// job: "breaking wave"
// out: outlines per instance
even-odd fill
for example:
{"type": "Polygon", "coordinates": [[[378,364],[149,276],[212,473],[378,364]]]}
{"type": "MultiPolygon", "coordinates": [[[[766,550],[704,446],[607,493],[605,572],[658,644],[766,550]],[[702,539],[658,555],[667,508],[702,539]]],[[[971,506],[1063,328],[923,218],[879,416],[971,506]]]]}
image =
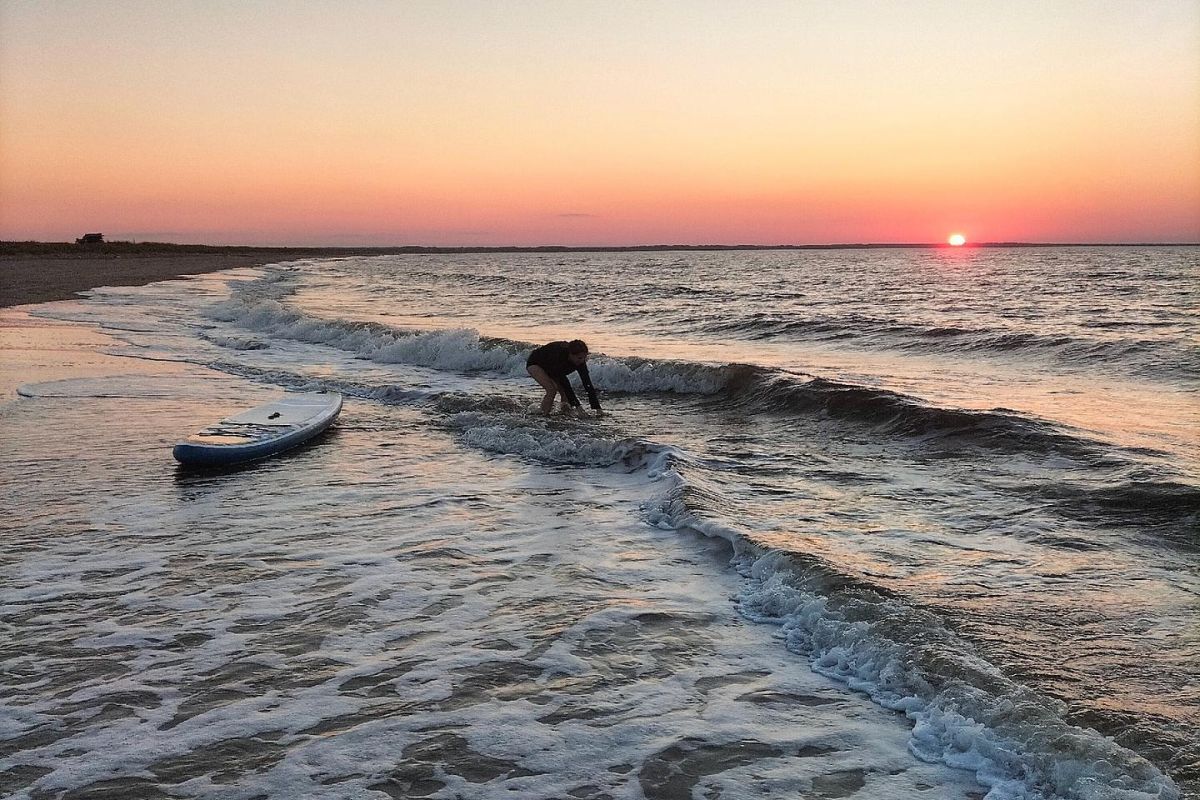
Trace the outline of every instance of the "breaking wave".
{"type": "Polygon", "coordinates": [[[914,724],[909,748],[921,758],[973,771],[981,783],[990,787],[989,798],[1067,798],[1071,800],[1173,800],[1180,795],[1173,783],[1148,761],[1093,730],[1077,727],[1065,721],[1066,706],[1010,679],[946,626],[940,617],[807,553],[769,549],[756,543],[749,533],[710,517],[703,509],[721,501],[715,492],[683,477],[684,467],[666,471],[669,488],[645,508],[648,521],[664,529],[686,529],[727,540],[734,547],[735,563],[748,581],[737,600],[742,614],[753,621],[778,625],[788,648],[808,658],[814,670],[865,693],[882,706],[904,713],[914,724]]]}
{"type": "Polygon", "coordinates": [[[445,395],[430,405],[442,424],[472,448],[556,466],[617,469],[643,473],[658,492],[642,506],[646,521],[661,529],[693,531],[731,544],[734,564],[746,581],[737,599],[740,612],[750,621],[777,625],[787,648],[808,658],[814,670],[866,694],[882,706],[905,714],[913,725],[909,748],[921,758],[972,771],[994,800],[1177,800],[1179,792],[1170,779],[1145,759],[1095,731],[1068,724],[1066,705],[1011,679],[947,626],[939,615],[810,553],[773,549],[757,542],[753,534],[719,515],[731,506],[718,489],[706,483],[686,452],[635,437],[605,423],[541,417],[509,398],[445,395]]]}
{"type": "MultiPolygon", "coordinates": [[[[709,396],[731,408],[746,413],[822,414],[850,423],[870,426],[889,435],[1009,452],[1059,453],[1073,456],[1095,454],[1102,446],[1079,433],[1006,409],[972,410],[936,406],[897,392],[743,364],[721,364],[595,355],[588,365],[594,381],[606,393],[668,392],[709,396]]],[[[256,347],[263,337],[288,339],[332,347],[380,364],[403,364],[461,373],[487,373],[509,377],[524,377],[531,343],[484,336],[472,329],[426,330],[394,328],[376,323],[319,318],[292,309],[274,297],[246,299],[239,294],[208,311],[211,318],[235,324],[259,335],[255,338],[220,336],[226,346],[256,347]]]]}
{"type": "MultiPolygon", "coordinates": [[[[526,360],[534,344],[482,336],[472,328],[429,331],[394,328],[375,323],[313,317],[297,311],[274,298],[246,301],[238,295],[231,300],[215,305],[208,313],[211,319],[232,323],[265,336],[333,347],[382,364],[396,363],[468,373],[486,372],[515,377],[526,376],[526,360]]],[[[636,358],[595,357],[588,365],[595,382],[611,392],[666,392],[712,394],[754,369],[743,365],[717,365],[636,358]]]]}

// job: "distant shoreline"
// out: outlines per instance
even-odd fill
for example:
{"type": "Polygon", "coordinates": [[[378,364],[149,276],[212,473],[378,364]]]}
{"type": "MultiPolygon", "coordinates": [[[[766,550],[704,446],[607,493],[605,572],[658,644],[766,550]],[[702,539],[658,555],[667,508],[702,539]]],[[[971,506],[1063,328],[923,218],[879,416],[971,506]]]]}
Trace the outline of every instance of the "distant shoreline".
{"type": "Polygon", "coordinates": [[[444,247],[422,246],[375,247],[256,247],[117,242],[88,245],[70,243],[0,242],[0,308],[69,299],[78,293],[101,286],[140,285],[195,274],[309,258],[327,258],[386,255],[600,253],[842,250],[859,249],[939,249],[1103,247],[1193,247],[1197,244],[1136,243],[1111,244],[978,243],[956,248],[943,244],[724,245],[650,245],[595,247],[548,246],[522,247],[444,247]]]}
{"type": "Polygon", "coordinates": [[[93,245],[81,245],[68,242],[0,241],[0,259],[31,256],[82,258],[159,255],[221,255],[259,257],[279,254],[300,257],[329,257],[363,255],[490,253],[635,252],[887,249],[1059,248],[1080,247],[1198,247],[1200,242],[1119,242],[1115,243],[1071,242],[972,242],[956,247],[944,242],[918,243],[869,243],[791,244],[663,244],[591,246],[549,245],[430,246],[426,245],[366,246],[264,246],[214,245],[116,241],[93,245]]]}

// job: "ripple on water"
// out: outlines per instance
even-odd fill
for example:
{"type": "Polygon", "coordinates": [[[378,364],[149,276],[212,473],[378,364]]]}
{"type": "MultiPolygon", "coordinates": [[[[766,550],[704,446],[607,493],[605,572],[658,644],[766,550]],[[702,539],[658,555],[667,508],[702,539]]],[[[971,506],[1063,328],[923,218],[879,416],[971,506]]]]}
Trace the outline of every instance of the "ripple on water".
{"type": "MultiPolygon", "coordinates": [[[[907,750],[909,731],[898,719],[819,675],[772,642],[769,631],[740,621],[727,599],[741,580],[723,567],[724,546],[645,527],[636,513],[644,479],[618,471],[597,473],[584,487],[576,473],[470,454],[441,433],[423,431],[403,409],[351,407],[348,413],[376,417],[362,431],[344,434],[337,448],[312,448],[267,468],[177,482],[166,464],[129,469],[115,485],[109,471],[46,466],[59,485],[30,488],[21,503],[44,503],[52,509],[33,548],[6,555],[0,616],[10,634],[0,646],[7,687],[0,739],[0,789],[19,797],[349,797],[362,795],[486,797],[509,791],[525,797],[675,797],[753,786],[756,791],[834,797],[875,785],[893,787],[897,797],[921,797],[930,784],[963,798],[979,788],[966,773],[917,761],[907,750]],[[423,457],[395,460],[378,443],[385,439],[423,457]],[[338,474],[345,469],[373,474],[375,481],[347,485],[338,474]],[[89,502],[54,504],[54,495],[66,489],[89,502]]],[[[18,431],[2,465],[10,476],[27,448],[49,446],[97,411],[81,405],[41,409],[37,433],[18,431]]],[[[88,445],[102,462],[118,460],[127,429],[101,419],[88,445]]],[[[147,415],[143,435],[168,443],[186,414],[147,415]]]]}

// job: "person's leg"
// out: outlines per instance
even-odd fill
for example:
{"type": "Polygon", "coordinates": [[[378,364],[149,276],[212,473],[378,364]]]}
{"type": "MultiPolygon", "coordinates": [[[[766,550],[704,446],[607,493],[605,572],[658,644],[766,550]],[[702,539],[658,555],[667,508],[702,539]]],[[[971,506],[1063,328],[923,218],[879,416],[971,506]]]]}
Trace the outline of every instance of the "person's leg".
{"type": "Polygon", "coordinates": [[[543,414],[548,415],[552,411],[555,398],[559,391],[558,387],[554,381],[542,367],[535,365],[527,365],[527,371],[544,390],[546,393],[541,403],[541,410],[543,414]]]}

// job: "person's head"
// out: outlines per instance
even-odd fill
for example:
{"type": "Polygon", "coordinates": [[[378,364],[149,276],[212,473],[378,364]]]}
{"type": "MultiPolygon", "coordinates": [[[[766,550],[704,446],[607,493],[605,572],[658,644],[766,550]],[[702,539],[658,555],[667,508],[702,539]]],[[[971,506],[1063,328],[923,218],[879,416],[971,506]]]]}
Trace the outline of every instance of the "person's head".
{"type": "Polygon", "coordinates": [[[568,342],[568,355],[571,362],[576,365],[582,365],[587,361],[588,353],[588,346],[581,340],[577,339],[568,342]]]}

